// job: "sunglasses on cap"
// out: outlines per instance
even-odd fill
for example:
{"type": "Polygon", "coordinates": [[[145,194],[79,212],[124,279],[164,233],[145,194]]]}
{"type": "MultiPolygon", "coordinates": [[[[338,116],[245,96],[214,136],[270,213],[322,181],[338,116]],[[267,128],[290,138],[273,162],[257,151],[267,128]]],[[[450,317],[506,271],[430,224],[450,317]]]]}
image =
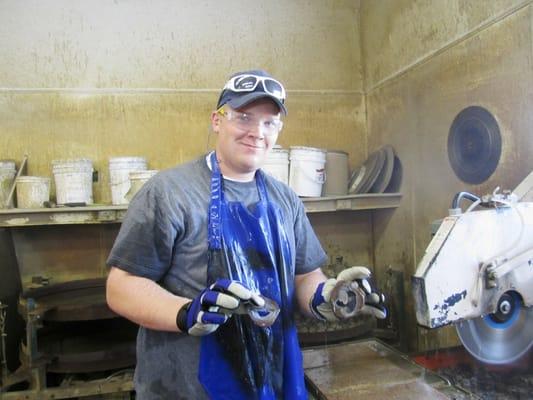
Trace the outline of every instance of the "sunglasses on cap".
{"type": "Polygon", "coordinates": [[[286,93],[282,84],[278,81],[272,78],[250,74],[243,74],[231,78],[225,85],[223,89],[239,93],[240,92],[254,92],[260,82],[263,87],[263,91],[275,97],[283,103],[286,97],[286,93]]]}

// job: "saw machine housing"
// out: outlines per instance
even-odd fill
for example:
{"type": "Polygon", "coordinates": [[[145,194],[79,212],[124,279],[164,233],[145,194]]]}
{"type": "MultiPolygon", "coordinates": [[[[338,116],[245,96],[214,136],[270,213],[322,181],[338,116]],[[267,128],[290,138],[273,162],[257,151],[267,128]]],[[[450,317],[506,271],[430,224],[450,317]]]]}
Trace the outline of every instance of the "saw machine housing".
{"type": "Polygon", "coordinates": [[[503,294],[510,291],[518,293],[525,307],[533,305],[533,202],[518,202],[515,195],[500,195],[494,194],[483,202],[492,205],[492,209],[484,209],[462,213],[459,209],[451,210],[451,215],[444,219],[428,247],[412,279],[413,291],[415,299],[417,322],[426,328],[436,328],[449,324],[493,314],[503,307],[501,300],[503,294]]]}

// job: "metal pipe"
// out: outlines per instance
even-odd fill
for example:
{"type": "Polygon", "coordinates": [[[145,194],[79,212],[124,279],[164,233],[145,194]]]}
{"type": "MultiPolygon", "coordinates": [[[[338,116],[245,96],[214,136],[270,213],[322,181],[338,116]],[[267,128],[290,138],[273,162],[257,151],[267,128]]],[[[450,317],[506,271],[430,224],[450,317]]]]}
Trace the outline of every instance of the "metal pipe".
{"type": "Polygon", "coordinates": [[[454,197],[452,201],[452,205],[451,208],[453,209],[457,209],[462,199],[465,198],[472,201],[473,202],[480,201],[480,198],[471,193],[467,192],[458,192],[454,197]]]}

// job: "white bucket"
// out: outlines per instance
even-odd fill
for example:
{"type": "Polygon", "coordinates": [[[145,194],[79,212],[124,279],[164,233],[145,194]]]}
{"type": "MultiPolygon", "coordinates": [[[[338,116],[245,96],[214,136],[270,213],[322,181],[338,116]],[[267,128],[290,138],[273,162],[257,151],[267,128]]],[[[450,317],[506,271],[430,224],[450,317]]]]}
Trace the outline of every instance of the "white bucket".
{"type": "Polygon", "coordinates": [[[130,186],[129,190],[125,196],[126,200],[129,202],[133,197],[148,180],[158,172],[158,170],[145,170],[141,171],[131,171],[129,174],[130,186]]]}
{"type": "Polygon", "coordinates": [[[325,181],[325,173],[326,151],[318,148],[304,147],[290,147],[290,166],[289,185],[299,196],[312,197],[319,197],[322,192],[322,187],[325,181]]]}
{"type": "Polygon", "coordinates": [[[269,153],[262,168],[262,170],[282,182],[288,185],[289,177],[289,150],[274,147],[269,153]]]}
{"type": "Polygon", "coordinates": [[[93,170],[92,161],[88,159],[72,159],[70,160],[52,160],[52,169],[54,177],[56,195],[56,201],[58,205],[73,203],[83,203],[88,205],[93,203],[92,180],[93,170]]]}
{"type": "Polygon", "coordinates": [[[110,182],[112,205],[119,205],[128,204],[129,200],[124,197],[130,189],[130,184],[129,173],[133,171],[146,170],[147,168],[147,163],[145,158],[141,157],[117,157],[113,158],[110,158],[109,162],[110,182]]]}
{"type": "Polygon", "coordinates": [[[33,208],[42,208],[44,203],[50,201],[50,178],[46,177],[30,176],[21,176],[16,179],[16,183],[17,207],[26,209],[33,208]]]}
{"type": "Polygon", "coordinates": [[[332,150],[328,150],[326,156],[326,181],[323,187],[323,195],[327,196],[346,195],[348,190],[349,169],[348,162],[348,155],[345,151],[332,150]]]}
{"type": "MultiPolygon", "coordinates": [[[[16,173],[16,169],[14,160],[0,160],[0,209],[6,208],[6,201],[9,195],[16,173]]],[[[8,207],[13,207],[13,198],[7,206],[8,207]]]]}

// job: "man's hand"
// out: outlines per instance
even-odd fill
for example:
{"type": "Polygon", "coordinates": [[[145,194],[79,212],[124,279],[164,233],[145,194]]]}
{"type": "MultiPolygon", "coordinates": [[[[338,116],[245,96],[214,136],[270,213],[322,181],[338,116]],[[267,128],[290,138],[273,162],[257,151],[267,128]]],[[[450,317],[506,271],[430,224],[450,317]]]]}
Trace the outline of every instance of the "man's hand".
{"type": "Polygon", "coordinates": [[[339,317],[333,312],[332,297],[332,292],[339,281],[352,282],[352,285],[357,285],[364,293],[364,303],[359,313],[372,315],[377,318],[383,319],[387,316],[387,311],[384,305],[385,299],[384,295],[375,288],[370,282],[371,272],[365,267],[351,267],[340,272],[336,279],[333,278],[319,284],[312,299],[311,297],[310,307],[316,318],[325,321],[338,321],[339,317]]]}
{"type": "Polygon", "coordinates": [[[231,310],[236,310],[239,306],[241,301],[248,301],[260,307],[264,305],[264,300],[257,294],[253,292],[241,283],[227,279],[220,279],[205,289],[192,301],[184,305],[179,311],[176,318],[176,324],[180,330],[194,336],[203,336],[214,332],[220,325],[225,323],[231,316],[231,310]],[[224,308],[224,312],[221,312],[220,308],[224,308]]]}

